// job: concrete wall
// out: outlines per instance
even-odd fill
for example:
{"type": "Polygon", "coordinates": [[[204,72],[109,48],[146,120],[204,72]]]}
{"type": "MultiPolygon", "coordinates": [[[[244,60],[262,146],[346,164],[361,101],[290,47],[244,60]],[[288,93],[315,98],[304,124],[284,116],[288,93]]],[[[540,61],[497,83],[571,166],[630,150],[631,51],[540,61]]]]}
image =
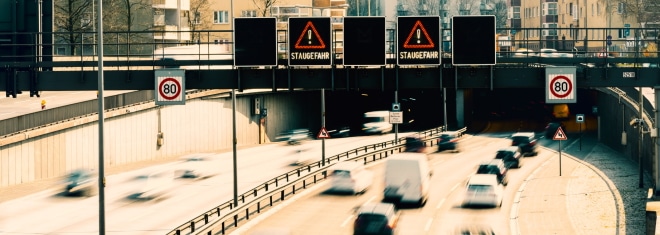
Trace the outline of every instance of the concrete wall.
{"type": "MultiPolygon", "coordinates": [[[[130,108],[108,111],[104,123],[104,156],[106,167],[110,167],[150,160],[178,157],[189,153],[218,151],[232,148],[232,98],[226,96],[217,98],[207,97],[187,100],[186,105],[156,106],[152,104],[141,108],[130,108]],[[157,145],[157,135],[160,131],[164,134],[164,143],[161,147],[157,145]]],[[[72,170],[80,168],[89,168],[96,169],[98,165],[98,122],[78,120],[71,127],[58,131],[36,135],[26,131],[24,140],[0,146],[0,188],[45,179],[62,176],[72,170]]],[[[238,146],[253,145],[274,140],[278,133],[290,128],[307,127],[320,121],[320,92],[283,92],[271,94],[239,95],[236,100],[236,137],[238,146]],[[260,130],[261,116],[253,114],[253,97],[260,97],[263,105],[268,111],[260,130]]]]}

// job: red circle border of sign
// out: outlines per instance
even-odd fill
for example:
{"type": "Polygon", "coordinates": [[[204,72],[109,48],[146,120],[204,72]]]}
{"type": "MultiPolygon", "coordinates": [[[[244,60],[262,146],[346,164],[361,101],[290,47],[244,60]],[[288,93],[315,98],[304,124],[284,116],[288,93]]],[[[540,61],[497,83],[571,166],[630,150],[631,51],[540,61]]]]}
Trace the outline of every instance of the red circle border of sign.
{"type": "Polygon", "coordinates": [[[550,90],[551,94],[558,98],[564,98],[570,94],[571,94],[573,86],[572,82],[565,76],[561,75],[553,78],[550,83],[550,90]],[[557,94],[552,88],[552,84],[554,84],[558,79],[562,79],[567,80],[569,87],[568,92],[567,90],[566,94],[562,95],[557,94]]]}
{"type": "Polygon", "coordinates": [[[167,100],[172,100],[178,97],[181,93],[181,85],[179,81],[173,78],[169,77],[170,78],[166,78],[159,83],[158,89],[160,96],[167,100]],[[178,87],[177,91],[174,96],[166,96],[161,89],[164,84],[170,81],[171,81],[175,83],[178,87]]]}

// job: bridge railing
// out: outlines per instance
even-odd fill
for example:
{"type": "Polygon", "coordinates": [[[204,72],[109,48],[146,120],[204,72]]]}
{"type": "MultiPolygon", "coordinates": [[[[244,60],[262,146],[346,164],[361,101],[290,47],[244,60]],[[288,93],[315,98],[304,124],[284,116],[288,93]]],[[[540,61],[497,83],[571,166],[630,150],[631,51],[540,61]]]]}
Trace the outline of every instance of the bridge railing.
{"type": "MultiPolygon", "coordinates": [[[[189,234],[226,234],[234,230],[251,219],[294,196],[304,190],[327,179],[327,169],[337,162],[344,161],[361,161],[365,164],[383,159],[395,153],[405,151],[405,137],[394,140],[368,145],[350,150],[325,159],[325,165],[318,161],[291,171],[276,177],[238,196],[238,205],[234,207],[234,201],[230,200],[211,209],[172,230],[168,234],[172,235],[189,234]]],[[[436,142],[437,137],[445,128],[439,127],[417,133],[418,137],[423,140],[425,146],[433,146],[436,142]]],[[[462,128],[458,132],[465,132],[467,128],[462,128]]]]}
{"type": "MultiPolygon", "coordinates": [[[[548,58],[582,58],[583,63],[595,63],[590,58],[608,59],[627,58],[657,58],[658,28],[497,28],[498,55],[505,63],[510,57],[516,61],[527,61],[531,58],[544,60],[548,58]],[[517,49],[529,49],[530,53],[522,52],[517,49]]],[[[197,34],[196,38],[206,39],[206,41],[190,42],[167,41],[158,36],[171,31],[107,31],[103,33],[104,41],[103,45],[104,59],[107,68],[123,70],[184,66],[190,66],[191,70],[196,66],[200,69],[232,69],[233,42],[229,40],[214,40],[233,34],[231,30],[199,30],[197,31],[176,31],[175,33],[197,34]]],[[[96,66],[97,50],[96,38],[97,31],[83,32],[23,33],[0,33],[0,37],[18,36],[36,39],[12,44],[0,44],[0,67],[39,68],[50,70],[67,67],[88,70],[96,66]],[[38,43],[40,38],[50,38],[54,40],[42,40],[49,43],[38,43]]],[[[396,34],[394,29],[387,29],[386,50],[388,65],[396,64],[396,34]]],[[[342,66],[343,50],[341,41],[333,41],[332,46],[334,50],[335,65],[342,66]]],[[[277,42],[279,58],[286,61],[288,37],[279,37],[277,42]]],[[[441,47],[443,58],[451,58],[451,37],[442,37],[441,47]]],[[[442,30],[441,35],[449,36],[452,28],[442,30]]],[[[286,35],[286,31],[279,30],[278,34],[286,35]]],[[[634,64],[635,60],[626,60],[628,64],[634,64]]],[[[334,33],[342,30],[337,29],[334,33]]]]}

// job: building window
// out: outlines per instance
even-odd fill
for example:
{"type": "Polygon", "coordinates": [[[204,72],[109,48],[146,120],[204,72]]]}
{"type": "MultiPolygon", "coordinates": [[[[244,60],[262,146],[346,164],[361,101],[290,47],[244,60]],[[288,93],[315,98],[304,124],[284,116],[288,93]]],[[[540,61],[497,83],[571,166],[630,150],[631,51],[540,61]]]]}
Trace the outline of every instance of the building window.
{"type": "Polygon", "coordinates": [[[547,2],[542,4],[542,15],[557,15],[557,3],[555,2],[547,2]]]}
{"type": "Polygon", "coordinates": [[[201,13],[199,12],[194,12],[194,17],[192,23],[196,25],[201,24],[201,13]]]}
{"type": "Polygon", "coordinates": [[[228,11],[215,11],[214,14],[214,24],[227,24],[229,20],[228,13],[228,11]]]}
{"type": "Polygon", "coordinates": [[[512,6],[514,7],[510,7],[509,10],[508,15],[509,19],[520,19],[520,7],[518,6],[512,6]]]}
{"type": "Polygon", "coordinates": [[[243,10],[241,14],[241,17],[257,17],[257,13],[256,10],[243,10]]]}
{"type": "Polygon", "coordinates": [[[620,2],[618,5],[617,9],[617,13],[619,14],[623,14],[625,11],[625,3],[620,2]]]}
{"type": "Polygon", "coordinates": [[[557,30],[558,24],[556,23],[543,23],[543,28],[548,28],[550,29],[543,30],[542,36],[557,36],[557,30]]]}

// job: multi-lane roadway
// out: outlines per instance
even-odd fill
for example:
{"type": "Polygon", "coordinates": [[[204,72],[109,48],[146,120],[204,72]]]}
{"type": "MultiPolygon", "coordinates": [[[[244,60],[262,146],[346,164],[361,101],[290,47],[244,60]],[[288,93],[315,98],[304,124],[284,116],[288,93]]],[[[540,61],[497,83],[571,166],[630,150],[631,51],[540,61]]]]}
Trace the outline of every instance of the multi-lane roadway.
{"type": "MultiPolygon", "coordinates": [[[[108,176],[105,197],[105,216],[107,234],[124,234],[128,235],[147,234],[163,234],[214,207],[233,198],[233,174],[232,163],[233,153],[212,154],[210,164],[216,164],[217,175],[209,178],[200,180],[184,179],[176,179],[163,190],[167,193],[156,200],[135,200],[131,197],[143,186],[138,179],[142,176],[155,172],[172,172],[180,168],[180,162],[171,163],[108,176]]],[[[62,188],[56,187],[0,204],[0,234],[98,234],[99,202],[98,196],[86,197],[72,197],[62,195],[62,188]]],[[[289,164],[300,158],[301,154],[313,154],[320,159],[321,145],[320,140],[313,140],[300,145],[291,146],[278,143],[270,144],[238,151],[238,190],[241,194],[262,183],[295,168],[289,164]]],[[[361,136],[326,140],[326,156],[330,156],[362,146],[393,140],[394,134],[377,136],[361,136]]]]}

